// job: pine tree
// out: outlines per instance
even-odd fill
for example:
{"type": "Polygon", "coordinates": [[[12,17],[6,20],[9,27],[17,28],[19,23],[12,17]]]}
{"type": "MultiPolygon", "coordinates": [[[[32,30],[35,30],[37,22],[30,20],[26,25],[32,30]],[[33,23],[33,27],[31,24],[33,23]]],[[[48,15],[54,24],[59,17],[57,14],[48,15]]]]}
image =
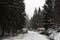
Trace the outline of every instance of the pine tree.
{"type": "Polygon", "coordinates": [[[41,14],[41,10],[39,6],[38,13],[39,14],[41,14]]]}
{"type": "Polygon", "coordinates": [[[6,5],[9,5],[7,4],[12,3],[7,0],[0,0],[0,26],[2,31],[2,35],[0,36],[3,36],[6,29],[10,28],[9,27],[7,28],[8,14],[10,13],[8,13],[9,11],[6,5]]]}
{"type": "Polygon", "coordinates": [[[45,9],[42,11],[43,15],[43,24],[45,29],[47,30],[48,28],[52,28],[54,24],[54,12],[53,7],[54,9],[54,3],[53,5],[54,1],[52,0],[46,0],[46,3],[45,3],[43,8],[45,9]]]}
{"type": "Polygon", "coordinates": [[[23,0],[14,0],[13,4],[15,11],[14,15],[15,14],[14,18],[15,17],[14,19],[12,17],[13,21],[15,19],[15,21],[14,25],[16,26],[16,29],[22,30],[23,27],[25,23],[25,16],[24,18],[25,14],[25,11],[24,13],[25,9],[25,6],[23,2],[23,0]],[[16,24],[17,25],[15,25],[15,24],[16,24]]]}
{"type": "Polygon", "coordinates": [[[39,28],[43,27],[42,22],[42,13],[40,8],[39,6],[37,18],[38,26],[39,28]]]}
{"type": "Polygon", "coordinates": [[[37,9],[35,8],[33,17],[32,17],[31,21],[31,25],[32,29],[36,29],[37,25],[36,27],[36,21],[37,15],[36,17],[37,13],[37,9]]]}
{"type": "Polygon", "coordinates": [[[4,34],[4,32],[6,32],[10,33],[10,31],[14,33],[18,30],[22,30],[22,29],[25,24],[25,16],[24,18],[25,14],[24,11],[25,13],[25,6],[23,2],[23,0],[0,0],[0,24],[2,31],[2,37],[4,34]]]}
{"type": "Polygon", "coordinates": [[[35,8],[34,15],[32,18],[32,22],[31,25],[32,23],[32,28],[36,30],[38,28],[44,27],[42,25],[42,20],[41,11],[40,6],[37,12],[37,8],[36,10],[35,8]]]}

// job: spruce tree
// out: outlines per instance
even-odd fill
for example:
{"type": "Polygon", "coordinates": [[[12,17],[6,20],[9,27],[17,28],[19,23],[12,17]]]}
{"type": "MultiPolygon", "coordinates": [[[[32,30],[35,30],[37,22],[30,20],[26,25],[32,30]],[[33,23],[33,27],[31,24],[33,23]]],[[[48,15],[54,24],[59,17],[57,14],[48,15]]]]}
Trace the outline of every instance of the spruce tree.
{"type": "Polygon", "coordinates": [[[41,28],[43,27],[42,22],[42,13],[40,7],[38,9],[38,13],[37,17],[38,27],[41,28]]]}
{"type": "Polygon", "coordinates": [[[45,3],[43,8],[45,9],[42,11],[43,15],[43,24],[45,29],[47,30],[48,28],[52,28],[54,25],[54,12],[53,7],[54,9],[54,3],[53,5],[54,1],[55,0],[46,0],[46,3],[45,3]]]}
{"type": "Polygon", "coordinates": [[[37,26],[36,23],[37,18],[36,20],[37,16],[36,17],[37,13],[37,9],[35,8],[33,17],[32,17],[31,21],[32,23],[31,24],[33,29],[36,29],[37,26]]]}
{"type": "Polygon", "coordinates": [[[25,14],[24,11],[25,13],[25,6],[23,2],[25,0],[0,0],[0,26],[2,30],[2,37],[4,34],[4,32],[6,32],[10,33],[10,31],[15,33],[17,30],[22,30],[23,27],[25,23],[25,16],[24,18],[25,14]]]}
{"type": "Polygon", "coordinates": [[[43,27],[42,24],[42,20],[41,11],[40,6],[37,12],[37,9],[35,9],[34,14],[32,18],[32,23],[31,24],[33,25],[31,25],[33,29],[37,30],[35,29],[43,27]]]}
{"type": "MultiPolygon", "coordinates": [[[[0,0],[0,26],[2,31],[2,35],[1,36],[5,35],[4,34],[5,31],[6,33],[6,29],[10,28],[6,26],[8,25],[7,24],[9,12],[7,5],[12,2],[8,1],[10,0],[0,0]]],[[[7,29],[7,31],[8,31],[8,30],[7,29]]]]}

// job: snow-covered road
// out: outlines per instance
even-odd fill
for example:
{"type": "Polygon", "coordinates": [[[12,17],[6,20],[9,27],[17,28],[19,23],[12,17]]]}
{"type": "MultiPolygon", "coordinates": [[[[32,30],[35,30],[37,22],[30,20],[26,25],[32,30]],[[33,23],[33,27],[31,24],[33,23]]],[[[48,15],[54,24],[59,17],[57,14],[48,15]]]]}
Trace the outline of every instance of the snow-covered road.
{"type": "Polygon", "coordinates": [[[38,34],[38,32],[28,31],[28,33],[26,34],[19,34],[19,35],[15,37],[11,37],[8,39],[2,39],[5,40],[49,40],[48,37],[47,37],[44,35],[38,34]]]}

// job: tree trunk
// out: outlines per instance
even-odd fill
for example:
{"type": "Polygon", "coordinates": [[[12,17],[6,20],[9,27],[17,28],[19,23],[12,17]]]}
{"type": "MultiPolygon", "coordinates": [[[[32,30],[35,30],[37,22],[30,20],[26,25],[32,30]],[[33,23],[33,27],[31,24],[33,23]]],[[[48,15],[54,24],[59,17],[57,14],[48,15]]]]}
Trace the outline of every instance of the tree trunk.
{"type": "Polygon", "coordinates": [[[1,37],[5,36],[4,35],[4,27],[2,27],[2,32],[1,37]]]}

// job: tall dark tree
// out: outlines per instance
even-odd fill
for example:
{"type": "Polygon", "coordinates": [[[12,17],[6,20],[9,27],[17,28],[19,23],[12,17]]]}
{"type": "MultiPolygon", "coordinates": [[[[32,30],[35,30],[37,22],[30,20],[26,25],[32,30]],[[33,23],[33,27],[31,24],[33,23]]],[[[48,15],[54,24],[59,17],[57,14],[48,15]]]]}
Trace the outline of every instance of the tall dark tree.
{"type": "Polygon", "coordinates": [[[37,9],[35,8],[34,14],[31,20],[31,21],[30,25],[31,23],[31,28],[36,29],[37,25],[36,27],[36,21],[37,9]]]}
{"type": "Polygon", "coordinates": [[[8,11],[9,13],[7,6],[5,5],[9,5],[7,4],[12,3],[7,0],[0,0],[0,26],[2,30],[2,36],[3,36],[7,25],[8,17],[8,11]]]}
{"type": "Polygon", "coordinates": [[[42,11],[43,15],[43,24],[46,30],[49,28],[52,28],[54,25],[54,9],[53,11],[54,5],[54,0],[46,0],[46,3],[45,3],[43,8],[45,9],[42,11]]]}
{"type": "Polygon", "coordinates": [[[40,7],[38,9],[38,13],[37,17],[38,27],[42,28],[43,27],[42,20],[42,13],[40,7]]]}
{"type": "Polygon", "coordinates": [[[41,14],[41,10],[39,6],[38,13],[39,14],[41,14]]]}
{"type": "Polygon", "coordinates": [[[25,16],[24,18],[25,14],[24,11],[25,13],[25,6],[23,2],[23,0],[0,0],[0,24],[2,31],[2,37],[4,34],[4,32],[8,32],[9,34],[10,31],[15,32],[19,29],[19,30],[23,30],[22,29],[25,23],[25,16]]]}
{"type": "Polygon", "coordinates": [[[34,16],[33,16],[31,21],[32,23],[31,24],[33,25],[31,25],[33,29],[37,30],[35,29],[43,27],[42,24],[42,16],[40,15],[42,15],[40,7],[37,12],[37,10],[36,8],[34,12],[34,16]]]}

